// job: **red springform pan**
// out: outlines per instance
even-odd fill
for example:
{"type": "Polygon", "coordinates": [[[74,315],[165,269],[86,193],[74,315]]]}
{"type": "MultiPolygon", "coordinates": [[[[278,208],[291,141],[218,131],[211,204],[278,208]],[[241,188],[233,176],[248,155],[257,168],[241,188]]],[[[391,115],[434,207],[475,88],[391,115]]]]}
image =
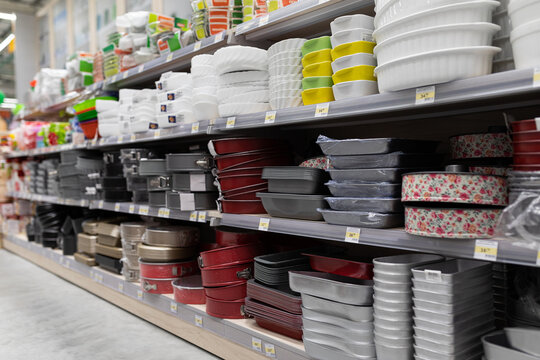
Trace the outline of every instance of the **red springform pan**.
{"type": "Polygon", "coordinates": [[[513,157],[513,164],[516,165],[529,165],[527,166],[540,164],[540,152],[536,152],[538,153],[515,153],[513,157]]]}
{"type": "Polygon", "coordinates": [[[222,211],[223,213],[238,214],[266,214],[262,201],[258,200],[231,200],[223,199],[221,201],[222,211]]]}
{"type": "Polygon", "coordinates": [[[538,122],[534,119],[527,119],[529,120],[525,120],[515,121],[511,123],[513,133],[519,132],[534,131],[539,131],[540,129],[540,121],[538,122]]]}
{"type": "Polygon", "coordinates": [[[512,137],[514,142],[535,141],[540,141],[540,131],[527,131],[523,132],[516,132],[512,134],[512,137]]]}
{"type": "Polygon", "coordinates": [[[204,290],[206,296],[214,299],[230,301],[233,300],[244,299],[247,293],[246,288],[246,280],[242,280],[225,286],[215,287],[205,287],[204,290]]]}
{"type": "Polygon", "coordinates": [[[251,261],[239,262],[222,266],[205,267],[201,269],[202,283],[204,287],[214,287],[228,285],[231,283],[241,280],[246,280],[251,278],[254,272],[254,263],[252,259],[251,261]]]}
{"type": "Polygon", "coordinates": [[[143,278],[157,279],[170,278],[174,278],[186,276],[194,274],[199,272],[197,261],[196,259],[181,262],[163,263],[156,263],[146,262],[139,259],[140,271],[140,276],[143,278]]]}
{"type": "Polygon", "coordinates": [[[245,302],[244,298],[238,300],[226,301],[207,297],[206,302],[206,312],[210,315],[218,318],[231,319],[240,319],[244,318],[243,306],[245,302]]]}
{"type": "Polygon", "coordinates": [[[241,230],[236,229],[226,230],[223,228],[217,228],[216,231],[216,242],[219,246],[223,247],[243,244],[257,242],[260,238],[260,233],[255,231],[241,230]]]}
{"type": "Polygon", "coordinates": [[[270,148],[285,148],[287,144],[283,141],[279,140],[263,138],[227,138],[225,139],[213,140],[211,141],[215,151],[219,155],[224,155],[228,154],[244,152],[253,151],[270,148]]]}
{"type": "Polygon", "coordinates": [[[202,285],[202,279],[200,275],[193,275],[173,281],[172,285],[174,289],[174,297],[176,302],[186,304],[206,304],[206,297],[204,289],[202,285]]]}
{"type": "Polygon", "coordinates": [[[332,257],[317,254],[303,253],[302,255],[308,256],[310,261],[310,265],[313,270],[354,278],[368,280],[372,280],[373,276],[373,263],[360,262],[352,260],[332,257]]]}
{"type": "Polygon", "coordinates": [[[514,153],[540,153],[540,141],[526,141],[522,142],[513,142],[513,147],[514,153]]]}
{"type": "Polygon", "coordinates": [[[141,287],[144,291],[148,293],[159,294],[171,294],[174,292],[172,282],[178,278],[162,279],[155,279],[145,278],[141,277],[141,287]]]}
{"type": "Polygon", "coordinates": [[[249,244],[236,245],[203,252],[201,252],[198,258],[198,263],[200,268],[208,267],[221,266],[226,264],[250,261],[253,261],[253,257],[260,255],[262,252],[258,244],[259,243],[247,243],[249,244]]]}

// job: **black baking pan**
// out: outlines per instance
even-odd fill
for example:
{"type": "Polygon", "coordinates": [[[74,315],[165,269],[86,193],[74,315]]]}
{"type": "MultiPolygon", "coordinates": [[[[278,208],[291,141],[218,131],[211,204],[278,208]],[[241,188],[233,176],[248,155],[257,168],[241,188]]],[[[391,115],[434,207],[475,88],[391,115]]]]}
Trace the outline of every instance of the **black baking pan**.
{"type": "Polygon", "coordinates": [[[166,205],[166,192],[164,191],[154,191],[148,193],[148,202],[150,206],[163,207],[167,206],[166,205]]]}
{"type": "Polygon", "coordinates": [[[111,202],[127,202],[131,201],[132,196],[132,192],[122,191],[116,191],[104,190],[102,193],[102,197],[104,201],[111,202]]]}
{"type": "Polygon", "coordinates": [[[122,263],[120,259],[116,259],[106,256],[98,254],[95,254],[95,258],[96,262],[100,267],[118,274],[121,274],[122,267],[122,263]]]}
{"type": "Polygon", "coordinates": [[[166,191],[171,189],[171,176],[165,175],[160,175],[156,176],[153,176],[147,177],[147,189],[152,192],[155,191],[166,191]]]}
{"type": "Polygon", "coordinates": [[[106,164],[105,166],[105,170],[104,172],[106,177],[122,177],[123,175],[123,169],[122,164],[118,164],[114,163],[115,164],[106,164]]]}
{"type": "Polygon", "coordinates": [[[167,171],[172,172],[201,172],[209,170],[212,166],[213,157],[209,153],[203,152],[196,152],[192,153],[188,153],[166,154],[166,163],[167,171]]]}
{"type": "Polygon", "coordinates": [[[117,176],[111,177],[107,176],[100,178],[100,181],[102,189],[115,188],[126,188],[126,178],[117,176]]]}

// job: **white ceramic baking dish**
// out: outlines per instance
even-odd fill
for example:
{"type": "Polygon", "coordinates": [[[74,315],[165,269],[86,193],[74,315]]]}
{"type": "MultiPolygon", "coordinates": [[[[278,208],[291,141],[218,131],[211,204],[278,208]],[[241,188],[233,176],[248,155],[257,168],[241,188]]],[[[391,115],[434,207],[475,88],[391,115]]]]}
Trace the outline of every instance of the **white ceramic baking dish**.
{"type": "Polygon", "coordinates": [[[540,2],[537,0],[511,0],[508,5],[508,14],[511,20],[512,25],[513,29],[528,23],[539,19],[540,13],[540,2]]]}
{"type": "Polygon", "coordinates": [[[303,102],[302,103],[302,98],[301,96],[299,97],[279,97],[271,99],[270,98],[270,103],[272,110],[277,110],[286,108],[302,106],[303,102]]]}
{"type": "Polygon", "coordinates": [[[379,90],[381,93],[441,83],[478,76],[485,75],[491,73],[492,62],[494,54],[501,50],[499,48],[488,46],[476,46],[433,51],[410,56],[393,61],[377,67],[375,71],[378,80],[379,90]]]}
{"type": "Polygon", "coordinates": [[[198,101],[193,104],[193,110],[195,121],[210,120],[218,118],[219,116],[217,103],[210,102],[204,101],[198,101]]]}
{"type": "Polygon", "coordinates": [[[430,27],[401,34],[388,39],[378,44],[374,49],[374,54],[377,60],[379,66],[401,58],[431,51],[472,46],[487,46],[491,45],[493,36],[500,28],[499,26],[491,23],[466,23],[464,24],[454,24],[430,27]]]}
{"type": "Polygon", "coordinates": [[[205,86],[217,86],[219,78],[215,75],[206,75],[204,76],[193,76],[193,85],[191,85],[195,88],[205,86]]]}
{"type": "Polygon", "coordinates": [[[333,48],[334,48],[342,44],[359,41],[366,41],[373,42],[373,29],[353,28],[355,29],[343,30],[338,32],[331,36],[331,43],[333,48]]]}
{"type": "Polygon", "coordinates": [[[361,14],[356,14],[354,15],[347,15],[339,17],[330,23],[331,32],[334,34],[344,30],[348,30],[358,28],[369,29],[374,30],[374,18],[370,16],[361,14]]]}
{"type": "Polygon", "coordinates": [[[236,104],[225,104],[219,105],[219,115],[222,117],[226,117],[254,113],[267,111],[271,110],[270,103],[238,103],[236,104]]]}
{"type": "Polygon", "coordinates": [[[510,38],[514,57],[515,67],[517,69],[522,69],[535,67],[540,65],[540,17],[539,19],[520,26],[512,30],[510,38]]]}
{"type": "Polygon", "coordinates": [[[214,56],[209,54],[200,54],[202,55],[197,55],[192,58],[191,61],[191,65],[192,67],[201,66],[209,66],[207,65],[213,66],[214,64],[214,56]]]}
{"type": "Polygon", "coordinates": [[[302,90],[300,89],[295,89],[291,90],[284,90],[274,91],[270,92],[270,100],[278,98],[290,97],[293,98],[301,98],[301,94],[302,90]]]}
{"type": "Polygon", "coordinates": [[[298,75],[302,73],[302,65],[283,65],[281,66],[270,67],[269,69],[270,79],[277,76],[283,76],[298,75]]]}
{"type": "Polygon", "coordinates": [[[218,77],[218,82],[220,87],[224,87],[239,83],[257,82],[264,81],[268,81],[269,77],[269,72],[265,70],[263,71],[244,71],[227,74],[223,74],[218,77]]]}
{"type": "Polygon", "coordinates": [[[331,64],[333,72],[335,73],[343,69],[357,66],[362,65],[376,66],[377,64],[376,60],[372,54],[364,53],[358,53],[350,55],[341,57],[337,59],[333,62],[331,64]]]}
{"type": "Polygon", "coordinates": [[[375,16],[374,21],[375,28],[379,28],[385,25],[422,10],[427,10],[446,5],[453,4],[457,0],[413,0],[415,1],[407,0],[389,0],[384,5],[379,7],[375,16]]]}
{"type": "Polygon", "coordinates": [[[195,66],[191,66],[191,73],[193,77],[199,77],[204,76],[215,75],[216,73],[216,69],[214,66],[206,65],[199,65],[195,66]]]}
{"type": "Polygon", "coordinates": [[[217,91],[217,87],[215,86],[203,86],[194,88],[193,89],[192,95],[196,97],[202,94],[211,95],[216,95],[217,91]]]}
{"type": "Polygon", "coordinates": [[[223,101],[219,104],[224,104],[247,103],[269,103],[269,90],[265,90],[261,90],[243,93],[234,95],[223,101]]]}
{"type": "Polygon", "coordinates": [[[370,95],[378,93],[378,86],[376,81],[364,80],[359,80],[357,81],[349,81],[340,83],[333,86],[333,91],[335,100],[340,100],[344,99],[370,95]]]}
{"type": "Polygon", "coordinates": [[[287,90],[295,90],[302,89],[302,80],[293,80],[289,81],[285,81],[274,83],[270,86],[270,91],[273,92],[287,90]]]}
{"type": "Polygon", "coordinates": [[[405,17],[384,26],[378,26],[373,35],[377,43],[381,43],[386,40],[394,36],[404,33],[419,29],[446,24],[481,22],[491,22],[493,10],[499,5],[499,1],[489,0],[471,0],[473,1],[462,2],[421,11],[405,17]]]}
{"type": "Polygon", "coordinates": [[[269,69],[271,69],[280,66],[293,66],[302,65],[301,58],[300,56],[295,56],[297,57],[292,57],[282,58],[278,60],[274,61],[269,61],[269,69]]]}
{"type": "Polygon", "coordinates": [[[286,51],[282,52],[269,57],[268,60],[269,64],[274,63],[286,58],[301,58],[302,56],[301,50],[299,49],[300,50],[286,51]]]}
{"type": "Polygon", "coordinates": [[[217,91],[217,98],[219,103],[225,103],[229,98],[240,95],[267,89],[266,87],[262,86],[246,86],[244,87],[232,87],[222,88],[217,91]]]}
{"type": "Polygon", "coordinates": [[[267,51],[262,49],[246,46],[231,46],[217,50],[214,55],[214,63],[218,74],[223,74],[237,71],[250,70],[267,70],[268,66],[268,60],[267,51]]]}
{"type": "Polygon", "coordinates": [[[270,58],[276,55],[284,52],[295,51],[300,52],[302,45],[308,40],[300,38],[290,38],[276,43],[269,47],[268,52],[268,57],[270,58]]]}

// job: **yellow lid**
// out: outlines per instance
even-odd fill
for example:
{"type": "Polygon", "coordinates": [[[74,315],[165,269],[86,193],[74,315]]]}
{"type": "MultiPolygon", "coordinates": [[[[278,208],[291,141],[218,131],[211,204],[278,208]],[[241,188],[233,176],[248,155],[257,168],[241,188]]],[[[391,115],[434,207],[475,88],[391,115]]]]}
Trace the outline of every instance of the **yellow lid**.
{"type": "Polygon", "coordinates": [[[334,48],[331,53],[332,59],[334,61],[341,57],[350,55],[358,53],[368,53],[373,54],[373,50],[376,44],[375,42],[361,41],[354,42],[342,44],[334,48]]]}
{"type": "Polygon", "coordinates": [[[304,105],[309,105],[327,102],[335,101],[333,91],[331,87],[326,87],[322,88],[314,88],[302,91],[302,97],[304,105]]]}
{"type": "Polygon", "coordinates": [[[331,53],[331,49],[324,49],[316,51],[306,54],[302,59],[302,64],[304,68],[310,65],[322,62],[331,61],[332,61],[331,53]]]}
{"type": "Polygon", "coordinates": [[[310,65],[304,68],[302,72],[304,78],[308,77],[321,76],[332,76],[333,72],[331,65],[331,61],[324,61],[326,62],[321,62],[310,65]]]}
{"type": "Polygon", "coordinates": [[[359,65],[361,66],[356,66],[340,70],[333,75],[332,77],[334,84],[337,84],[343,82],[361,80],[367,80],[376,81],[376,77],[374,76],[374,72],[375,66],[363,65],[359,65]]]}

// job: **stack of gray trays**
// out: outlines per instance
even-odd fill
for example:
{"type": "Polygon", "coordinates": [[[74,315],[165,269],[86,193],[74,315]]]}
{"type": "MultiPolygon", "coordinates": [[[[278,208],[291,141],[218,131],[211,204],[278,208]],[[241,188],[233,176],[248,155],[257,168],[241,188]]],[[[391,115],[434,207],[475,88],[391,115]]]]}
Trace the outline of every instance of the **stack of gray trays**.
{"type": "Polygon", "coordinates": [[[36,189],[36,193],[39,194],[57,196],[58,186],[58,175],[56,171],[58,167],[58,159],[46,159],[39,164],[37,170],[36,182],[35,183],[36,189]],[[49,180],[49,171],[51,176],[49,180]]]}
{"type": "Polygon", "coordinates": [[[483,359],[488,360],[536,360],[540,359],[540,329],[531,327],[525,327],[521,328],[515,327],[507,327],[502,331],[498,331],[485,336],[482,339],[485,355],[483,359]]]}
{"type": "Polygon", "coordinates": [[[150,206],[161,207],[166,207],[166,189],[168,188],[169,180],[169,175],[166,168],[166,160],[162,158],[144,158],[140,160],[139,165],[138,175],[144,177],[147,197],[148,198],[147,202],[150,206]]]}
{"type": "Polygon", "coordinates": [[[492,275],[492,264],[478,261],[457,259],[413,268],[414,336],[415,359],[420,360],[445,359],[480,359],[483,351],[481,337],[494,330],[492,275]]]}
{"type": "Polygon", "coordinates": [[[373,259],[374,269],[374,313],[375,343],[378,360],[408,360],[413,358],[413,332],[412,277],[411,268],[426,264],[444,261],[442,256],[426,254],[406,254],[393,256],[377,258],[373,259]]]}
{"type": "Polygon", "coordinates": [[[101,167],[101,160],[91,155],[93,153],[77,150],[61,152],[61,161],[58,167],[58,173],[60,188],[60,194],[63,198],[74,199],[80,199],[84,198],[85,191],[84,190],[89,183],[90,182],[86,175],[92,172],[98,172],[101,167]]]}
{"type": "Polygon", "coordinates": [[[123,172],[126,182],[127,190],[132,192],[132,201],[137,204],[147,204],[149,201],[149,195],[147,187],[147,176],[140,175],[140,163],[142,159],[150,159],[155,157],[152,150],[143,148],[128,148],[120,150],[120,160],[122,164],[123,172]]]}
{"type": "Polygon", "coordinates": [[[291,289],[301,294],[302,300],[303,339],[306,352],[310,358],[320,360],[351,360],[355,359],[376,360],[377,358],[374,342],[373,309],[373,280],[362,280],[319,272],[291,271],[288,276],[291,289]]]}
{"type": "Polygon", "coordinates": [[[120,152],[117,151],[113,152],[105,152],[103,155],[104,171],[104,175],[101,179],[99,189],[101,199],[108,202],[126,202],[131,201],[132,195],[127,189],[126,180],[123,173],[123,166],[120,160],[120,152]]]}
{"type": "Polygon", "coordinates": [[[332,168],[329,172],[332,180],[326,184],[333,196],[326,198],[331,210],[320,209],[326,222],[331,224],[375,228],[388,228],[402,226],[404,221],[403,210],[401,202],[401,178],[404,173],[412,172],[427,168],[431,169],[436,168],[440,165],[440,156],[434,153],[438,142],[389,138],[357,139],[336,140],[320,135],[317,141],[323,152],[328,158],[332,168]]]}
{"type": "Polygon", "coordinates": [[[102,157],[91,153],[85,153],[77,156],[76,168],[79,170],[79,180],[80,190],[84,199],[91,200],[99,199],[98,189],[103,170],[103,161],[102,157]]]}
{"type": "MultiPolygon", "coordinates": [[[[184,211],[207,210],[216,208],[216,203],[218,195],[213,176],[210,171],[212,164],[212,156],[206,152],[199,151],[197,152],[166,154],[166,168],[168,175],[169,182],[166,191],[166,208],[173,209],[184,211]]],[[[149,188],[157,188],[156,182],[149,182],[149,188]]]]}
{"type": "Polygon", "coordinates": [[[36,190],[36,182],[38,174],[38,162],[34,161],[28,161],[22,164],[25,166],[25,173],[29,175],[28,178],[28,182],[26,183],[28,191],[29,192],[34,194],[37,193],[36,190]]]}
{"type": "Polygon", "coordinates": [[[494,263],[492,268],[493,280],[494,311],[495,317],[495,326],[499,329],[503,328],[507,326],[508,302],[509,271],[508,264],[494,263]]]}
{"type": "Polygon", "coordinates": [[[509,200],[512,204],[523,193],[531,193],[531,195],[540,196],[540,171],[532,171],[528,172],[522,171],[510,171],[508,179],[509,193],[509,200]]]}

